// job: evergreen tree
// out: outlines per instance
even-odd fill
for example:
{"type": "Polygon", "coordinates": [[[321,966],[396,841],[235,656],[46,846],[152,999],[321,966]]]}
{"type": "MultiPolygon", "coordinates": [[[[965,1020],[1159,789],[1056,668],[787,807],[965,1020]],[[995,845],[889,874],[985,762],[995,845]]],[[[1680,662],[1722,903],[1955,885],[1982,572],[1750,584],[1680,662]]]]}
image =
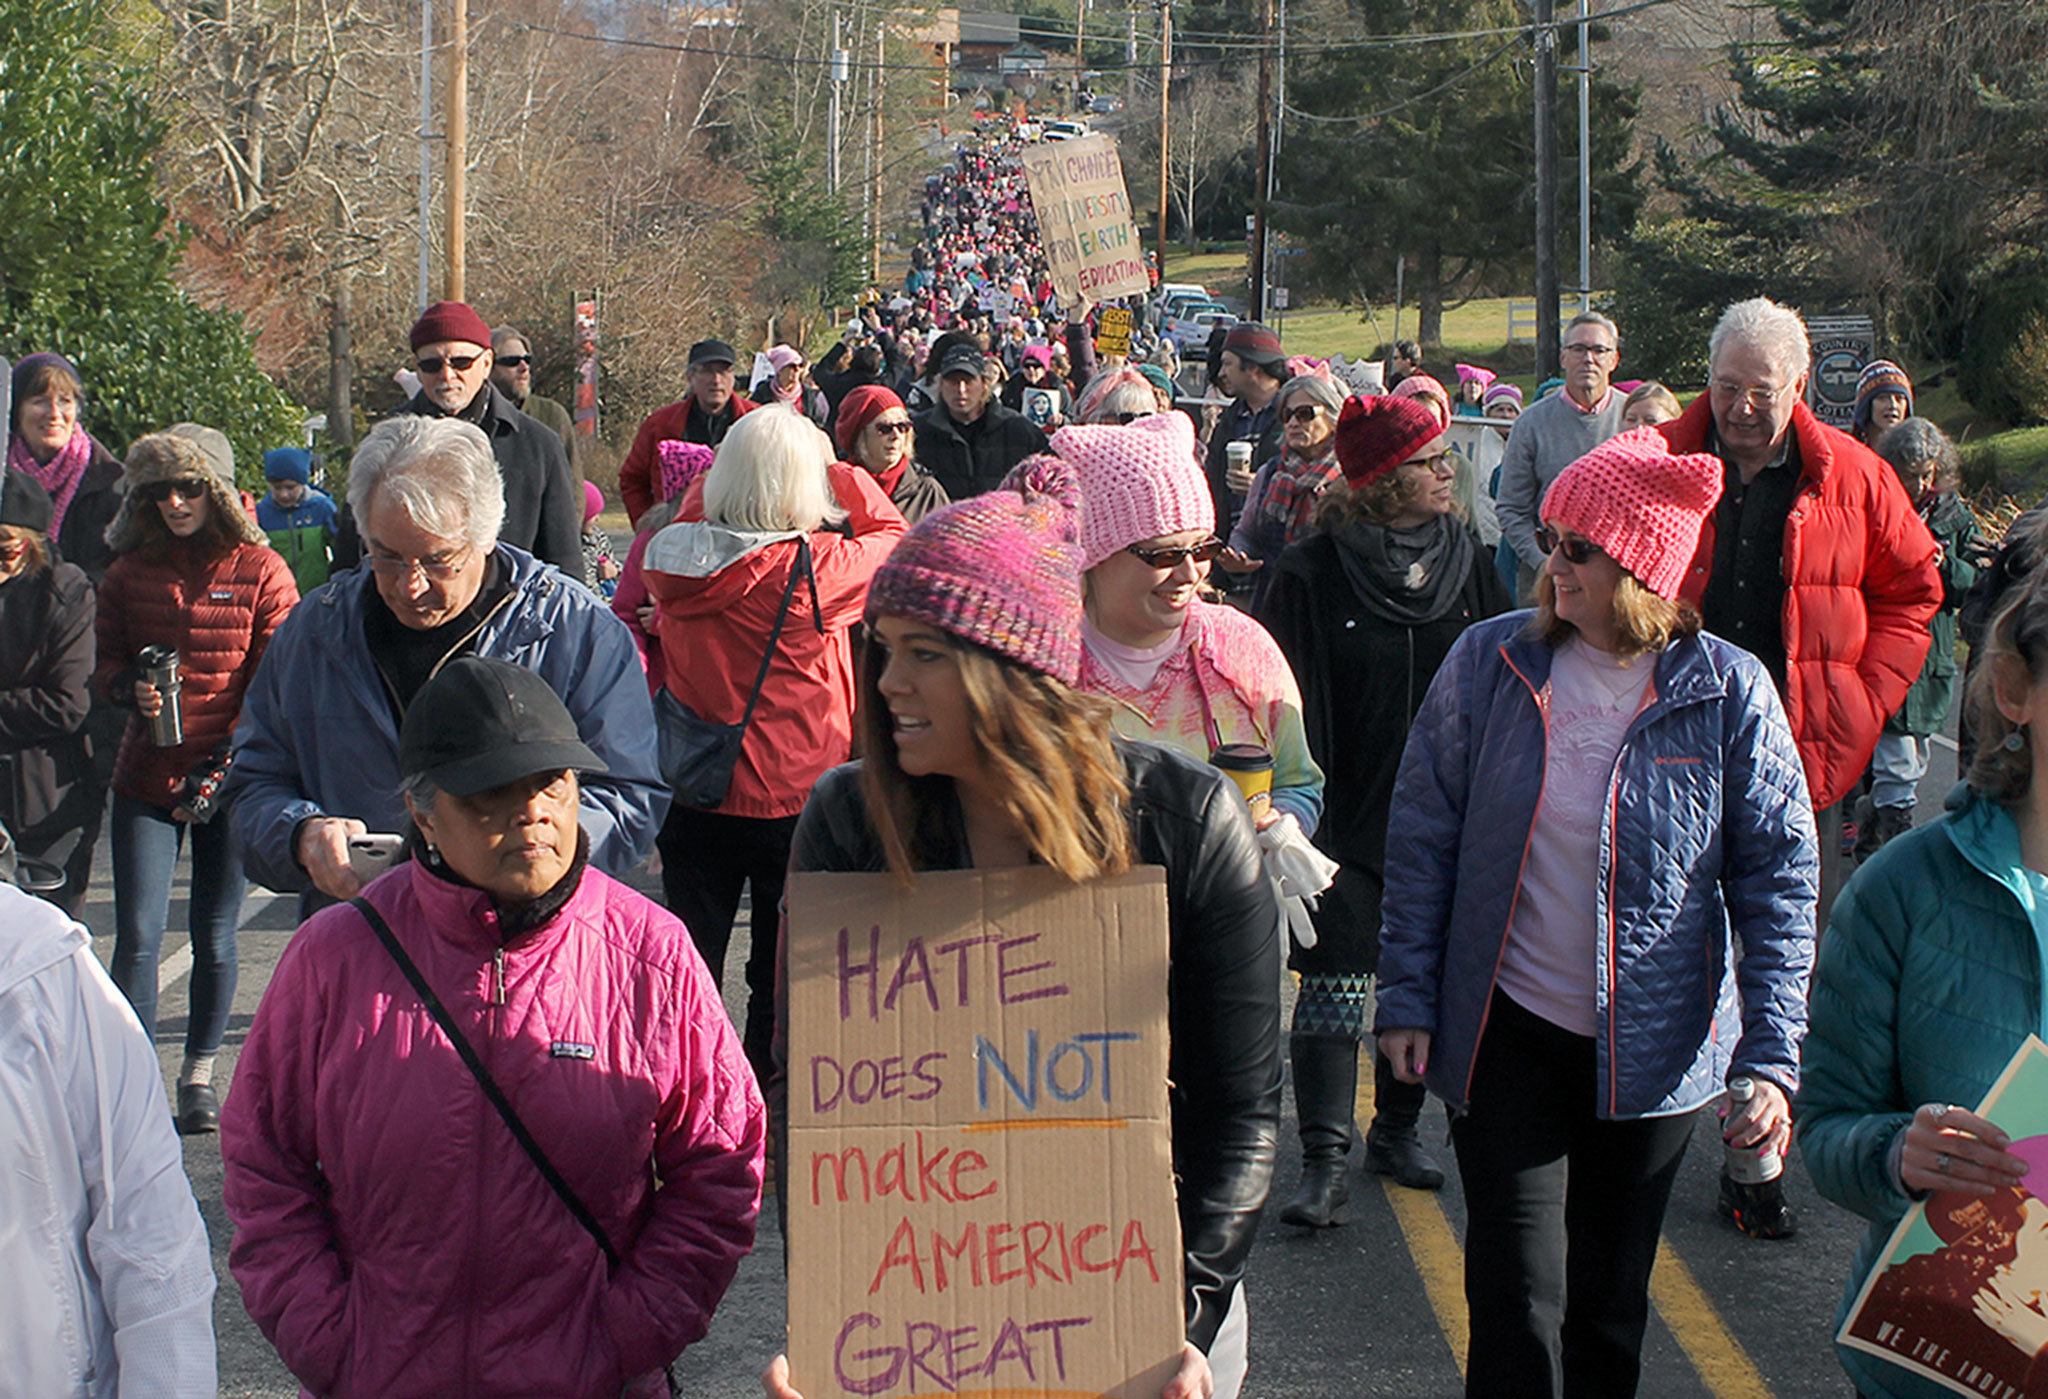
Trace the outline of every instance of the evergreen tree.
{"type": "Polygon", "coordinates": [[[0,0],[0,347],[12,356],[52,348],[73,359],[85,380],[87,425],[111,450],[179,420],[203,422],[227,433],[248,480],[260,479],[260,451],[296,440],[303,414],[256,366],[247,335],[235,316],[197,306],[175,283],[180,247],[155,188],[153,163],[162,128],[143,103],[146,78],[104,56],[103,7],[86,0],[0,0]]]}
{"type": "Polygon", "coordinates": [[[760,231],[777,246],[777,265],[768,275],[766,286],[770,299],[822,310],[851,303],[865,282],[865,246],[859,222],[849,211],[844,199],[826,189],[822,153],[808,152],[785,120],[771,126],[749,178],[758,197],[760,231]]]}

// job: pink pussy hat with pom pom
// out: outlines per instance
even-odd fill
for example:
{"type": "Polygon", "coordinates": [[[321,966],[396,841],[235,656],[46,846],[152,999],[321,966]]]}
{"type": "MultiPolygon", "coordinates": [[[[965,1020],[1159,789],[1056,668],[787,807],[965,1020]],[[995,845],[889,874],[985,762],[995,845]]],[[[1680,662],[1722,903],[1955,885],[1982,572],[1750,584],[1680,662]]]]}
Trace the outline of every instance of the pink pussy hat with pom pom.
{"type": "Polygon", "coordinates": [[[1217,515],[1207,479],[1196,461],[1193,427],[1185,414],[1169,413],[1144,417],[1126,425],[1097,424],[1064,427],[1052,435],[1051,446],[1056,454],[1076,467],[1081,491],[1081,563],[1085,571],[1136,542],[1189,532],[1215,533],[1217,515]]]}
{"type": "Polygon", "coordinates": [[[1654,428],[1642,428],[1614,437],[1568,466],[1547,489],[1540,511],[1541,519],[1559,529],[1573,531],[1593,543],[1658,596],[1674,602],[1696,551],[1703,522],[1724,492],[1724,468],[1713,453],[1674,454],[1664,436],[1654,428]]]}
{"type": "Polygon", "coordinates": [[[1080,534],[1080,489],[1074,467],[1056,456],[1040,455],[1022,462],[997,489],[934,511],[903,536],[871,581],[864,613],[869,625],[889,615],[921,622],[1072,686],[1078,682],[1081,660],[1082,588],[1080,534]]]}

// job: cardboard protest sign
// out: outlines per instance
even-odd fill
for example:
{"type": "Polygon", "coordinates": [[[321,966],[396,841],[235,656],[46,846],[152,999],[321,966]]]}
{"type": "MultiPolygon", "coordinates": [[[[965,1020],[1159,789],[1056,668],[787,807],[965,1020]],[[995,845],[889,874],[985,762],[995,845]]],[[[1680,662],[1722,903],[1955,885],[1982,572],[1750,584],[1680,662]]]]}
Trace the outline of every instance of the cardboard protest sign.
{"type": "Polygon", "coordinates": [[[1103,357],[1129,355],[1134,323],[1134,314],[1128,307],[1104,307],[1098,315],[1095,342],[1097,353],[1103,357]]]}
{"type": "Polygon", "coordinates": [[[794,1384],[808,1399],[946,1392],[1154,1397],[1176,1370],[1184,1336],[1180,1241],[1171,1163],[1167,1078],[1167,938],[1164,872],[1151,867],[1076,887],[1047,869],[926,873],[908,890],[886,875],[793,874],[788,886],[789,1117],[787,1198],[789,1351],[794,1384]]]}
{"type": "Polygon", "coordinates": [[[1479,491],[1488,492],[1493,473],[1502,460],[1506,438],[1512,422],[1468,416],[1453,416],[1448,433],[1448,446],[1465,460],[1479,491]]]}
{"type": "Polygon", "coordinates": [[[2048,1394],[2048,1200],[2032,1189],[2048,1190],[2048,1045],[2030,1035],[1976,1111],[2010,1134],[2013,1151],[2035,1167],[2023,1181],[1987,1199],[1940,1192],[1912,1208],[1900,1223],[1837,1336],[1838,1343],[1879,1356],[1961,1394],[2009,1399],[2040,1399],[2048,1394]]]}
{"type": "Polygon", "coordinates": [[[1115,140],[1102,134],[1068,141],[1027,145],[1021,159],[1055,290],[1068,304],[1079,305],[1148,292],[1150,282],[1126,191],[1123,172],[1115,140]]]}

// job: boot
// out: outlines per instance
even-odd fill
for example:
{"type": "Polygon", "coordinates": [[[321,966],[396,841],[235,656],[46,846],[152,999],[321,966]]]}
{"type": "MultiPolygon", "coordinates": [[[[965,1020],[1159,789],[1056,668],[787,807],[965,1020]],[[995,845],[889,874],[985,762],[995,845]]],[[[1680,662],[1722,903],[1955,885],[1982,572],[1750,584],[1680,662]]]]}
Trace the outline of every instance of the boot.
{"type": "Polygon", "coordinates": [[[1849,821],[1844,826],[1844,842],[1853,840],[1853,846],[1847,853],[1859,863],[1873,853],[1883,843],[1879,837],[1880,817],[1870,797],[1866,795],[1856,799],[1849,821]]]}
{"type": "Polygon", "coordinates": [[[1902,806],[1885,806],[1876,809],[1873,834],[1874,848],[1880,848],[1891,840],[1913,828],[1915,812],[1913,806],[1902,806]]]}
{"type": "Polygon", "coordinates": [[[1428,1095],[1423,1085],[1404,1083],[1395,1077],[1390,1060],[1375,1051],[1375,1116],[1366,1136],[1364,1164],[1368,1170],[1393,1177],[1397,1183],[1410,1189],[1440,1190],[1445,1178],[1442,1170],[1421,1142],[1418,1126],[1420,1115],[1428,1095]]]}
{"type": "Polygon", "coordinates": [[[1301,1186],[1281,1212],[1283,1222],[1309,1228],[1329,1227],[1341,1223],[1341,1212],[1348,1199],[1347,1155],[1352,1143],[1358,1044],[1350,1037],[1294,1033],[1289,1038],[1303,1162],[1301,1186]]]}

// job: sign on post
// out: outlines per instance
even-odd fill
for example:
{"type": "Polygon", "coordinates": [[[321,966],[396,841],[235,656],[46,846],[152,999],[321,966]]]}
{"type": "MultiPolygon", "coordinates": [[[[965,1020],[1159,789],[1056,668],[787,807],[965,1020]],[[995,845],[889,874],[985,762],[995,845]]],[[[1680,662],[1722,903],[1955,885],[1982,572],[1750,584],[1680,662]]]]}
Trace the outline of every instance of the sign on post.
{"type": "Polygon", "coordinates": [[[1125,356],[1129,354],[1134,322],[1134,313],[1127,307],[1105,307],[1098,312],[1095,345],[1098,355],[1105,357],[1114,356],[1125,356]]]}
{"type": "Polygon", "coordinates": [[[1053,284],[1064,303],[1074,306],[1149,292],[1150,281],[1128,199],[1118,150],[1114,138],[1098,134],[1070,141],[1027,145],[1021,157],[1053,284]]]}
{"type": "Polygon", "coordinates": [[[1857,387],[1862,371],[1875,355],[1874,322],[1867,316],[1811,317],[1807,322],[1812,354],[1808,393],[1808,405],[1819,419],[1846,432],[1852,427],[1857,387]]]}
{"type": "Polygon", "coordinates": [[[1044,869],[923,873],[912,890],[881,874],[795,874],[788,884],[788,1317],[792,1383],[810,1399],[940,1392],[1098,1394],[1153,1399],[1176,1370],[1184,1336],[1179,1228],[1172,1175],[1167,1085],[1167,936],[1164,871],[1151,867],[1077,886],[1044,869]]]}

